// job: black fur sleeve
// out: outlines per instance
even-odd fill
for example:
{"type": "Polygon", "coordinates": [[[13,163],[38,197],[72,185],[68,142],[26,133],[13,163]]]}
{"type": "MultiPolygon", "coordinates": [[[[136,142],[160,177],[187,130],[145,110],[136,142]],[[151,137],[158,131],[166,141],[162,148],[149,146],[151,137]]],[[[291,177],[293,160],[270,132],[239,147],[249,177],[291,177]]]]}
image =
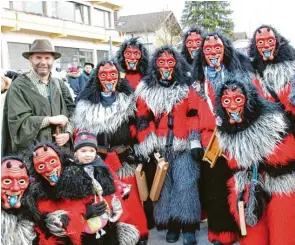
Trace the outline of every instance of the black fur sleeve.
{"type": "Polygon", "coordinates": [[[116,190],[113,178],[110,171],[107,166],[96,166],[94,169],[94,176],[96,180],[100,183],[103,189],[103,196],[107,196],[115,193],[116,191],[116,190]]]}

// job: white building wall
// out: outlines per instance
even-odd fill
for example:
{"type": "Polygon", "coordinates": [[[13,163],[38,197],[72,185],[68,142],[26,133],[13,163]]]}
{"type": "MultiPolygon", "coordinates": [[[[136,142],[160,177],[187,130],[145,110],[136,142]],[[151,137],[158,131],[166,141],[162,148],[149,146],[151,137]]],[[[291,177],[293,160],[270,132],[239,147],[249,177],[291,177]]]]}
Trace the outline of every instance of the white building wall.
{"type": "MultiPolygon", "coordinates": [[[[100,50],[109,51],[111,46],[107,43],[96,43],[88,41],[62,38],[51,38],[50,36],[40,35],[27,34],[18,32],[8,32],[6,33],[2,33],[1,44],[1,62],[2,60],[1,69],[7,70],[11,68],[10,64],[10,60],[8,47],[7,43],[11,42],[28,44],[32,44],[35,39],[47,39],[51,42],[53,46],[67,47],[72,48],[87,49],[93,51],[92,58],[93,56],[93,63],[96,64],[98,59],[96,50],[100,50]]],[[[119,48],[113,45],[111,50],[115,53],[119,48]]],[[[24,57],[20,57],[21,59],[24,57]]]]}

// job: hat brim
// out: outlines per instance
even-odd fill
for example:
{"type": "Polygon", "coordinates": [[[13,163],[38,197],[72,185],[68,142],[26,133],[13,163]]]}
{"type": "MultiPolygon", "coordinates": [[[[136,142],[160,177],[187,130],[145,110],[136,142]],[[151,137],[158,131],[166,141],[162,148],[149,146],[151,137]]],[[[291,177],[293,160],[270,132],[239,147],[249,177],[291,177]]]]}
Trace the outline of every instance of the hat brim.
{"type": "Polygon", "coordinates": [[[51,53],[54,57],[55,60],[61,57],[61,53],[56,52],[52,52],[52,50],[39,50],[41,51],[36,50],[33,52],[23,52],[22,55],[24,58],[29,59],[30,56],[34,53],[51,53]]]}

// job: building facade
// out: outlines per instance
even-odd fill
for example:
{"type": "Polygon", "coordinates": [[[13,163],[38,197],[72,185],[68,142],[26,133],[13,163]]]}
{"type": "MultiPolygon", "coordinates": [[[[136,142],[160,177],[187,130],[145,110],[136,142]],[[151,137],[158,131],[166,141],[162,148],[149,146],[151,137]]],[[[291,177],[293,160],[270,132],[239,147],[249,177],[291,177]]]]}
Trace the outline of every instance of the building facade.
{"type": "Polygon", "coordinates": [[[22,57],[22,52],[28,51],[32,42],[36,39],[49,39],[54,46],[56,51],[60,52],[62,55],[60,59],[56,60],[55,66],[65,70],[72,66],[83,66],[85,62],[91,62],[95,64],[101,60],[112,56],[124,39],[115,29],[114,18],[115,12],[119,10],[122,6],[115,0],[109,1],[10,1],[3,2],[1,12],[1,30],[2,34],[1,41],[1,68],[5,70],[19,70],[23,71],[28,69],[28,61],[22,57]]]}
{"type": "Polygon", "coordinates": [[[182,30],[172,10],[152,13],[124,16],[120,16],[115,22],[116,26],[116,30],[118,31],[127,38],[136,37],[140,37],[142,41],[145,45],[149,52],[149,53],[153,53],[155,49],[163,45],[175,45],[180,42],[182,35],[182,30]]]}

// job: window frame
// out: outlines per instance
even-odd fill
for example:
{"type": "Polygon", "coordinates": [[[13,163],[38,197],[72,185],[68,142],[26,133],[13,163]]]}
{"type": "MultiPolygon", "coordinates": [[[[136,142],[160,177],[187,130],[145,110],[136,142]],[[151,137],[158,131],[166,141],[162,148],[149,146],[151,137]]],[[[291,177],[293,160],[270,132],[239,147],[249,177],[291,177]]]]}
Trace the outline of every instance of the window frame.
{"type": "MultiPolygon", "coordinates": [[[[9,5],[11,10],[22,12],[24,12],[30,14],[41,16],[46,16],[46,9],[45,5],[46,5],[45,1],[41,1],[42,7],[42,13],[38,13],[30,12],[27,11],[27,1],[18,1],[22,3],[22,10],[17,10],[13,8],[13,3],[14,5],[15,1],[9,1],[9,5]]],[[[30,2],[35,2],[33,1],[32,1],[30,2]]],[[[41,3],[39,2],[38,2],[36,3],[41,3]]]]}

